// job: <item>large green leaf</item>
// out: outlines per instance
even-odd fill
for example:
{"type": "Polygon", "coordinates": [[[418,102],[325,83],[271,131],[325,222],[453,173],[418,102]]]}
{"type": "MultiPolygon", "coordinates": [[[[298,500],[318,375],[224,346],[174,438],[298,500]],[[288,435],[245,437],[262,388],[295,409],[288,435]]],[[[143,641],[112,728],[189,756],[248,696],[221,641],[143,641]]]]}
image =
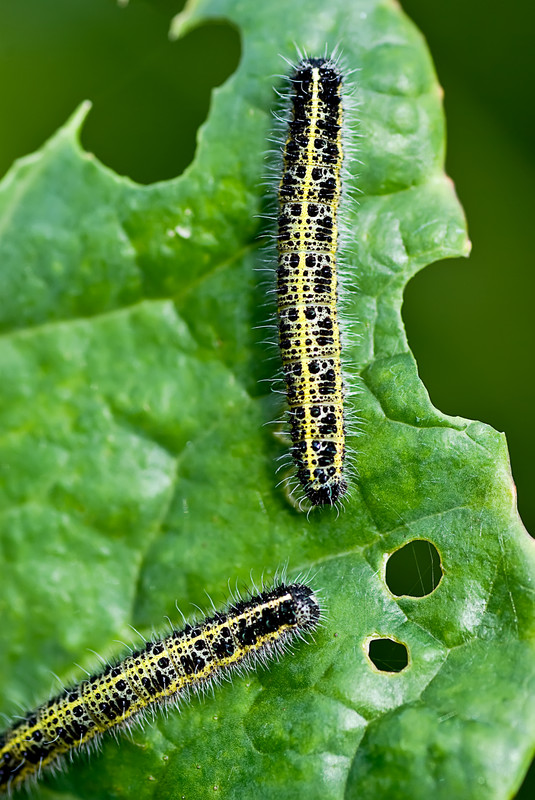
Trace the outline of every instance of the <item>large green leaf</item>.
{"type": "Polygon", "coordinates": [[[452,186],[443,173],[444,129],[440,93],[425,44],[394,2],[367,0],[298,3],[208,1],[191,3],[172,28],[177,36],[208,18],[228,18],[243,35],[243,59],[235,75],[217,91],[191,168],[177,180],[142,188],[118,177],[81,150],[77,139],[85,107],[38,153],[16,164],[0,186],[1,374],[2,562],[0,660],[5,712],[46,699],[52,669],[65,681],[82,677],[73,660],[92,670],[99,664],[86,648],[110,655],[120,652],[115,639],[131,640],[130,624],[149,632],[174,606],[223,600],[228,576],[248,582],[251,569],[268,577],[288,559],[292,572],[312,566],[329,618],[315,639],[270,669],[220,688],[214,697],[154,720],[116,743],[112,738],[88,761],[80,760],[63,776],[46,779],[35,795],[44,798],[334,798],[509,798],[521,780],[534,745],[533,547],[518,518],[504,437],[483,424],[442,415],[430,402],[407,344],[400,315],[403,288],[413,272],[436,259],[467,253],[465,223],[452,186]],[[347,300],[346,317],[357,322],[358,337],[346,348],[349,384],[358,391],[353,403],[361,435],[352,439],[358,476],[345,512],[300,513],[276,485],[274,461],[286,445],[267,423],[281,412],[264,382],[275,370],[254,328],[265,320],[265,290],[254,271],[262,259],[257,242],[265,143],[272,128],[273,76],[284,68],[278,53],[293,57],[295,43],[313,53],[339,43],[348,69],[356,68],[360,202],[348,205],[348,258],[359,290],[347,300]],[[411,589],[406,566],[397,567],[396,586],[386,572],[387,557],[415,539],[438,551],[443,579],[411,589]],[[369,641],[378,636],[405,644],[410,662],[401,672],[377,670],[368,656],[369,641]]]}

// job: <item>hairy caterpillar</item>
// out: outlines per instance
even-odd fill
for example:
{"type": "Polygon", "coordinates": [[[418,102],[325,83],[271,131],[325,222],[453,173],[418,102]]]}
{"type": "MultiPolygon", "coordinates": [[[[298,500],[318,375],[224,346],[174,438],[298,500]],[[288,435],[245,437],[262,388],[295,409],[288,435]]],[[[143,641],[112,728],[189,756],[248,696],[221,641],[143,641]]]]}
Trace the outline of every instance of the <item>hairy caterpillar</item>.
{"type": "Polygon", "coordinates": [[[52,764],[61,756],[80,747],[109,730],[126,722],[155,703],[178,702],[196,692],[202,692],[213,679],[217,682],[237,668],[252,669],[269,657],[282,653],[289,641],[315,629],[321,617],[321,610],[316,595],[307,585],[283,583],[246,600],[239,600],[221,612],[179,630],[174,630],[163,639],[148,642],[145,647],[57,696],[13,724],[0,738],[0,792],[5,792],[21,785],[26,779],[41,773],[42,768],[52,764]]]}
{"type": "Polygon", "coordinates": [[[282,156],[282,171],[278,193],[279,207],[277,241],[278,257],[277,282],[278,329],[288,405],[292,444],[291,452],[304,493],[312,505],[334,504],[345,494],[348,485],[344,473],[346,425],[344,415],[344,383],[342,375],[340,333],[338,317],[338,276],[337,272],[338,212],[342,181],[343,155],[342,140],[343,108],[342,88],[343,76],[336,60],[332,58],[302,58],[291,75],[291,115],[282,156]]]}

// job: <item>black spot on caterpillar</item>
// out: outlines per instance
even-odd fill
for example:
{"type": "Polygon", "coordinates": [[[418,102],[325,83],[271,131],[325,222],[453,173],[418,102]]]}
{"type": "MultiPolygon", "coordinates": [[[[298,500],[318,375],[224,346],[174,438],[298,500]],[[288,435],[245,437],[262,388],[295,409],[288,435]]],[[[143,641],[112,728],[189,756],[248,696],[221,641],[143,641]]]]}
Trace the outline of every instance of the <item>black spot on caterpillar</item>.
{"type": "Polygon", "coordinates": [[[338,217],[343,167],[342,128],[343,119],[342,72],[334,58],[303,58],[291,74],[291,108],[282,160],[282,173],[279,183],[277,295],[279,341],[286,387],[292,443],[291,454],[297,468],[297,477],[308,500],[315,506],[334,504],[345,494],[348,485],[344,473],[346,425],[344,414],[344,383],[342,375],[340,333],[338,314],[338,275],[337,271],[338,217]]]}
{"type": "Polygon", "coordinates": [[[288,642],[316,628],[322,614],[318,600],[312,589],[301,583],[283,584],[248,599],[236,601],[220,613],[172,632],[161,640],[148,642],[145,647],[60,694],[13,724],[0,738],[0,792],[7,792],[21,785],[26,779],[39,775],[44,767],[54,764],[62,755],[76,750],[107,731],[127,722],[153,704],[180,701],[189,697],[192,692],[203,692],[212,681],[217,682],[237,668],[252,669],[262,662],[283,652],[288,642]]]}

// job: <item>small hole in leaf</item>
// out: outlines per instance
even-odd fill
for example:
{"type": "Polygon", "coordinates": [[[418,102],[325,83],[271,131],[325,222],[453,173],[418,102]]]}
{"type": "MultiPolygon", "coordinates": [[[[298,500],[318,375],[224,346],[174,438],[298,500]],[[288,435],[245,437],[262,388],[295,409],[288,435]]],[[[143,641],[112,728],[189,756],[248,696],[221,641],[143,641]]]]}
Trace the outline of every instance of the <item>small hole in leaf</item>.
{"type": "Polygon", "coordinates": [[[530,800],[534,797],[535,783],[535,759],[531,764],[531,765],[517,794],[515,796],[515,800],[530,800]]]}
{"type": "Polygon", "coordinates": [[[383,672],[398,673],[405,669],[408,664],[408,652],[406,646],[403,644],[388,638],[374,639],[369,642],[368,654],[370,659],[376,668],[383,672]]]}
{"type": "Polygon", "coordinates": [[[443,574],[438,550],[431,542],[424,540],[413,540],[392,554],[387,561],[385,575],[386,583],[393,595],[400,596],[422,597],[431,593],[438,586],[443,574]]]}

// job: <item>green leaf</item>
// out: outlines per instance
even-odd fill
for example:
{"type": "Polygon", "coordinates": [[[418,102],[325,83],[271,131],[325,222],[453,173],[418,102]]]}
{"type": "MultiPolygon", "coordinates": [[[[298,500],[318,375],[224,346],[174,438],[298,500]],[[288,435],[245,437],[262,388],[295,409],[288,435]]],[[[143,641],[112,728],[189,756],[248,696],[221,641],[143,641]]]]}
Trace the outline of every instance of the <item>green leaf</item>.
{"type": "Polygon", "coordinates": [[[205,606],[207,590],[218,605],[224,598],[228,577],[248,584],[250,569],[269,578],[287,560],[292,572],[313,568],[313,583],[322,589],[328,620],[314,640],[265,671],[232,681],[201,703],[149,719],[132,736],[110,737],[90,760],[79,759],[60,777],[47,777],[35,793],[36,798],[510,798],[529,763],[534,741],[533,546],[517,515],[505,437],[481,423],[449,417],[434,409],[421,382],[403,330],[400,310],[405,283],[421,266],[469,252],[464,219],[451,183],[443,173],[444,126],[439,87],[422,38],[393,2],[192,2],[172,25],[175,36],[209,19],[229,19],[243,35],[243,56],[236,74],[215,92],[207,124],[200,131],[195,161],[181,178],[143,188],[115,175],[81,149],[77,136],[88,108],[83,106],[41,151],[15,165],[0,186],[1,376],[1,591],[0,667],[5,711],[44,701],[51,685],[50,669],[65,681],[82,679],[75,660],[88,669],[99,668],[89,647],[107,657],[121,652],[115,640],[133,639],[129,624],[149,633],[168,612],[178,622],[173,604],[205,606]],[[277,400],[260,379],[272,377],[277,365],[267,359],[256,326],[265,321],[265,289],[256,272],[261,256],[257,214],[263,210],[262,181],[267,136],[272,132],[273,76],[285,69],[279,55],[294,57],[294,41],[311,53],[338,44],[355,78],[360,196],[354,204],[347,200],[348,262],[358,291],[348,296],[346,320],[356,322],[358,336],[345,347],[354,414],[361,420],[352,458],[359,475],[345,509],[339,516],[331,509],[305,516],[276,484],[274,459],[287,449],[269,422],[281,414],[277,400]],[[416,539],[435,559],[413,588],[402,548],[416,539]],[[369,657],[370,639],[388,639],[406,646],[408,666],[399,666],[386,654],[376,668],[369,657]]]}

